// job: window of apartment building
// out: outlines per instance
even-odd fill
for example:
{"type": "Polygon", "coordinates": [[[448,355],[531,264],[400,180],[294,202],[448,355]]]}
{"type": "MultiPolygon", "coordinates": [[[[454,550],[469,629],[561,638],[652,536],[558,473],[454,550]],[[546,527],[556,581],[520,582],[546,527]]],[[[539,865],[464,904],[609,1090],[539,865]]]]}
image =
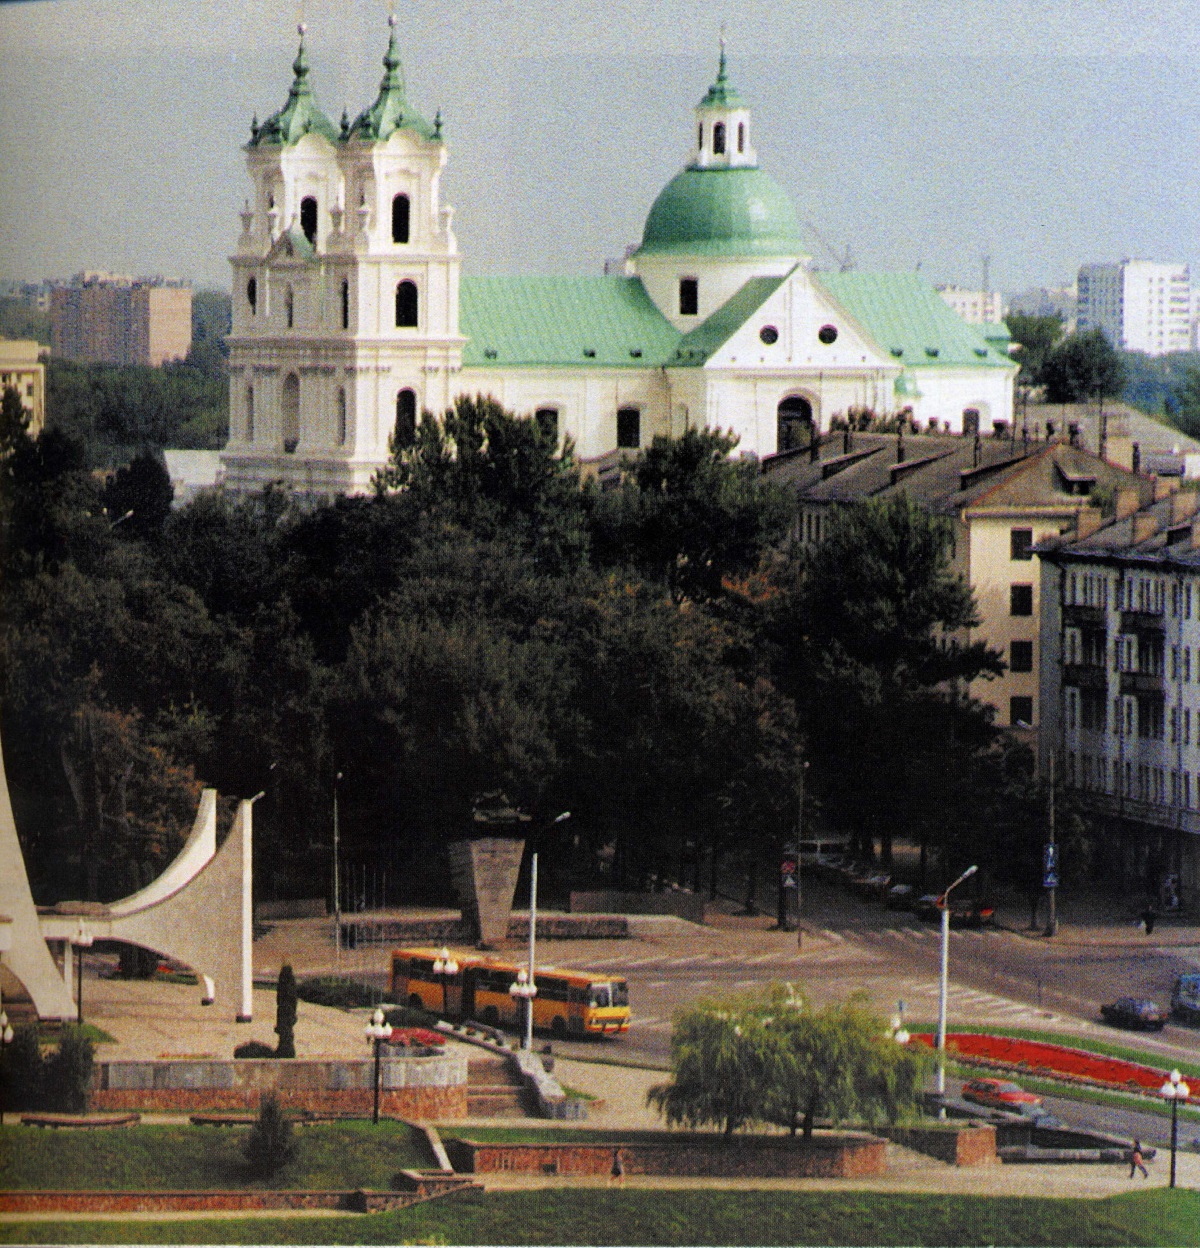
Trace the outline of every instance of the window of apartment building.
{"type": "Polygon", "coordinates": [[[1179,648],[1172,645],[1170,655],[1170,678],[1173,682],[1178,680],[1179,664],[1179,648]]]}
{"type": "Polygon", "coordinates": [[[1192,788],[1191,783],[1191,773],[1186,771],[1182,774],[1181,785],[1181,802],[1184,807],[1188,807],[1192,806],[1191,795],[1192,788]]]}
{"type": "Polygon", "coordinates": [[[1025,640],[1011,642],[1009,664],[1010,670],[1015,673],[1022,673],[1033,672],[1033,642],[1025,640]]]}
{"type": "Polygon", "coordinates": [[[1010,698],[1010,726],[1022,726],[1031,727],[1033,723],[1033,698],[1026,696],[1015,696],[1010,698]]]}
{"type": "Polygon", "coordinates": [[[1183,711],[1183,745],[1190,745],[1191,725],[1191,717],[1190,708],[1185,707],[1183,711]]]}
{"type": "Polygon", "coordinates": [[[1179,708],[1172,707],[1170,710],[1168,718],[1169,732],[1169,742],[1173,744],[1177,742],[1178,738],[1179,717],[1179,708]]]}
{"type": "Polygon", "coordinates": [[[1184,683],[1190,683],[1191,677],[1191,652],[1189,647],[1183,647],[1183,679],[1184,683]]]}
{"type": "Polygon", "coordinates": [[[682,277],[679,283],[679,310],[681,316],[694,316],[698,314],[698,279],[691,277],[682,277]]]}
{"type": "Polygon", "coordinates": [[[621,449],[637,449],[640,445],[640,411],[636,408],[629,407],[619,409],[617,413],[617,447],[621,449]]]}
{"type": "Polygon", "coordinates": [[[1012,584],[1010,588],[1010,615],[1015,616],[1031,616],[1033,612],[1033,584],[1012,584]]]}
{"type": "Polygon", "coordinates": [[[1063,689],[1064,713],[1064,718],[1066,729],[1073,731],[1078,729],[1080,721],[1080,711],[1081,703],[1080,692],[1076,687],[1068,686],[1063,689]]]}
{"type": "Polygon", "coordinates": [[[1079,699],[1081,727],[1086,731],[1104,732],[1107,726],[1107,700],[1102,690],[1085,689],[1077,692],[1079,699]]]}
{"type": "Polygon", "coordinates": [[[1010,558],[1015,561],[1027,561],[1033,558],[1033,533],[1031,528],[1013,528],[1010,532],[1010,558]]]}
{"type": "Polygon", "coordinates": [[[1136,670],[1137,660],[1137,637],[1132,634],[1122,634],[1117,637],[1115,645],[1115,653],[1116,671],[1121,672],[1132,672],[1136,670]]]}
{"type": "Polygon", "coordinates": [[[1076,628],[1066,628],[1064,632],[1063,653],[1063,663],[1069,665],[1076,665],[1082,662],[1082,635],[1080,630],[1076,628]]]}
{"type": "Polygon", "coordinates": [[[1149,698],[1139,700],[1138,713],[1138,734],[1141,739],[1150,740],[1161,740],[1164,736],[1165,724],[1164,703],[1158,699],[1149,698]]]}

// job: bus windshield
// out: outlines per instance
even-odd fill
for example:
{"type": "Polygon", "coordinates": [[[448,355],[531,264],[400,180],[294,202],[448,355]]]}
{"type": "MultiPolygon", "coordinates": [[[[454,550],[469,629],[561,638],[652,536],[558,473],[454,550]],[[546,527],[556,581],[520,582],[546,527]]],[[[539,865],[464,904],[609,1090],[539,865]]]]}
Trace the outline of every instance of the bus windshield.
{"type": "Polygon", "coordinates": [[[624,1007],[629,1005],[629,997],[627,981],[618,981],[612,985],[612,990],[613,1006],[624,1007]]]}
{"type": "Polygon", "coordinates": [[[599,1008],[606,1008],[613,1005],[609,983],[591,983],[589,987],[588,999],[590,1007],[599,1008]]]}

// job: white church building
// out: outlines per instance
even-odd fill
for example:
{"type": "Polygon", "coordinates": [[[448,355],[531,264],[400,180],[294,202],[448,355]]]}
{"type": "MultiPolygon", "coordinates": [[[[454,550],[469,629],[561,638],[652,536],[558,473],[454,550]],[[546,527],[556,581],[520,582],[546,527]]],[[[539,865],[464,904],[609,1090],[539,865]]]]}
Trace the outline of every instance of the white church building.
{"type": "Polygon", "coordinates": [[[756,158],[750,108],[728,80],[723,49],[716,81],[695,108],[694,145],[685,166],[655,200],[622,275],[473,277],[464,275],[449,208],[440,201],[440,177],[448,157],[439,114],[431,124],[407,100],[393,16],[379,95],[356,120],[332,124],[314,101],[303,29],[285,107],[251,130],[246,161],[253,186],[233,258],[230,436],[222,457],[227,490],[246,493],[277,482],[312,498],[365,491],[389,454],[389,438],[412,439],[419,412],[443,413],[460,394],[488,394],[518,414],[531,414],[572,442],[584,462],[643,447],[655,436],[707,425],[736,433],[740,450],[763,457],[801,444],[855,407],[887,415],[909,407],[920,428],[987,432],[1012,419],[1014,366],[1005,352],[1004,327],[968,326],[916,273],[816,272],[806,255],[794,206],[756,158]]]}

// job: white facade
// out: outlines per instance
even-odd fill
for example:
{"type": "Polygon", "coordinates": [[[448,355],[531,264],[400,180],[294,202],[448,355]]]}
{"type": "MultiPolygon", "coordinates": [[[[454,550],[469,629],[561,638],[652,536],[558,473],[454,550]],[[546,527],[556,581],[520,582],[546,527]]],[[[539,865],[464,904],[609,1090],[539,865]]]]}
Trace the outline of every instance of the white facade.
{"type": "Polygon", "coordinates": [[[966,322],[972,324],[999,324],[1004,320],[1005,314],[1003,295],[997,291],[972,290],[952,285],[939,284],[935,288],[944,301],[966,322]]]}
{"type": "Polygon", "coordinates": [[[915,296],[922,311],[905,347],[877,326],[893,324],[886,301],[913,302],[912,275],[816,274],[802,248],[793,207],[756,164],[749,108],[721,73],[698,109],[690,163],[660,196],[651,217],[679,183],[684,201],[674,202],[625,262],[625,274],[587,279],[473,279],[475,319],[468,333],[452,211],[439,200],[447,153],[439,122],[425,123],[406,101],[393,21],[385,74],[376,103],[338,133],[313,100],[302,41],[288,104],[253,133],[246,151],[251,188],[234,256],[230,381],[230,438],[222,456],[227,490],[247,493],[277,481],[312,497],[366,491],[389,456],[389,437],[409,435],[420,412],[442,413],[462,394],[486,394],[520,414],[548,413],[584,461],[647,445],[654,436],[706,425],[736,432],[740,451],[765,456],[785,448],[796,418],[825,431],[834,415],[863,407],[885,416],[907,406],[921,423],[961,431],[965,412],[978,411],[984,424],[1011,419],[1014,366],[942,309],[926,284],[915,296]],[[529,324],[545,321],[544,339],[531,341],[529,324]]]}
{"type": "Polygon", "coordinates": [[[1094,264],[1081,267],[1078,276],[1077,329],[1082,333],[1098,329],[1118,348],[1154,356],[1191,349],[1191,290],[1189,269],[1186,264],[1124,260],[1115,264],[1094,264]]]}

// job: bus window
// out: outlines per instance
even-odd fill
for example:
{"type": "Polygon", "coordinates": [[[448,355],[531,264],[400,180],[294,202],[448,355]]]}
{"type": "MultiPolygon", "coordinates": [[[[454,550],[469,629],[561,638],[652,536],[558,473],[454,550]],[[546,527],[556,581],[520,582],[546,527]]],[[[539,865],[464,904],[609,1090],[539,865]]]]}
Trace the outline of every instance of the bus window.
{"type": "Polygon", "coordinates": [[[616,981],[613,986],[613,996],[612,1005],[618,1007],[627,1007],[629,1004],[629,995],[627,981],[616,981]]]}

